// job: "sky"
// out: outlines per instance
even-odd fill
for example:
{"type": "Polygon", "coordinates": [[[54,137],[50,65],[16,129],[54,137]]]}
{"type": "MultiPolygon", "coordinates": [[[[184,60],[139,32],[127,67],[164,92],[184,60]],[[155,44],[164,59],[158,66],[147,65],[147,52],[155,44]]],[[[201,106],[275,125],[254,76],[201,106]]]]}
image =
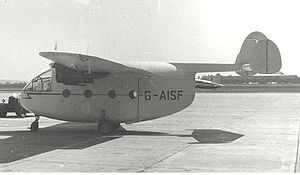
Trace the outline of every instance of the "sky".
{"type": "Polygon", "coordinates": [[[171,0],[0,0],[0,79],[20,80],[27,81],[49,68],[50,61],[39,56],[39,52],[53,50],[56,42],[60,51],[88,54],[115,61],[121,60],[138,61],[153,61],[203,63],[234,63],[243,42],[247,35],[254,31],[260,31],[277,44],[281,54],[283,65],[281,71],[285,74],[300,76],[299,59],[300,26],[299,22],[300,12],[300,0],[171,0]]]}

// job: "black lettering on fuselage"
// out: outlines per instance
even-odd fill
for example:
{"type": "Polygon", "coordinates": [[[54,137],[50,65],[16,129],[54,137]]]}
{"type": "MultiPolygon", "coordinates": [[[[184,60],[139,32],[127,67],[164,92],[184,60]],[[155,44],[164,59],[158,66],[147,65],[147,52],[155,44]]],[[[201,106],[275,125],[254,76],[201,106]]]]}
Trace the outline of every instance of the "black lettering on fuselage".
{"type": "Polygon", "coordinates": [[[145,91],[145,100],[151,100],[151,91],[145,91]]]}
{"type": "Polygon", "coordinates": [[[161,91],[160,97],[159,100],[180,100],[180,97],[183,96],[183,92],[184,91],[180,90],[175,91],[177,90],[173,90],[169,91],[161,91]]]}
{"type": "Polygon", "coordinates": [[[183,90],[178,90],[177,93],[177,100],[180,100],[180,97],[183,96],[183,90]]]}
{"type": "Polygon", "coordinates": [[[174,90],[168,91],[162,90],[160,93],[156,94],[154,93],[153,95],[151,91],[146,91],[144,92],[144,96],[145,100],[150,101],[148,100],[152,100],[152,95],[154,100],[155,99],[157,99],[154,97],[159,97],[159,101],[165,100],[163,101],[172,100],[170,101],[179,100],[181,99],[179,98],[183,96],[183,90],[174,90]]]}
{"type": "MultiPolygon", "coordinates": [[[[172,100],[176,100],[177,99],[176,96],[176,91],[172,90],[174,91],[171,91],[170,96],[171,94],[170,99],[172,100]]],[[[178,100],[179,100],[179,99],[178,98],[178,100]]]]}
{"type": "Polygon", "coordinates": [[[159,100],[163,100],[161,99],[166,100],[166,96],[164,91],[161,91],[160,98],[159,100]]]}

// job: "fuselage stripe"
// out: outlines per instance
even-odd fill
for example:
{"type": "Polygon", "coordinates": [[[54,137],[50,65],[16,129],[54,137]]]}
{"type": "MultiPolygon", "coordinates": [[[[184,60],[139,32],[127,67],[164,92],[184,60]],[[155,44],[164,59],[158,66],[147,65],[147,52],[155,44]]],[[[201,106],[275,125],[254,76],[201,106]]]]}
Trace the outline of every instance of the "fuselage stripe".
{"type": "MultiPolygon", "coordinates": [[[[26,92],[26,94],[31,95],[62,95],[62,93],[44,93],[42,92],[38,93],[30,92],[26,92]]],[[[100,93],[96,94],[93,94],[93,96],[105,96],[109,94],[106,93],[100,93]]],[[[128,96],[128,94],[115,94],[118,96],[128,96]]],[[[71,93],[70,95],[85,95],[83,94],[71,93]]]]}

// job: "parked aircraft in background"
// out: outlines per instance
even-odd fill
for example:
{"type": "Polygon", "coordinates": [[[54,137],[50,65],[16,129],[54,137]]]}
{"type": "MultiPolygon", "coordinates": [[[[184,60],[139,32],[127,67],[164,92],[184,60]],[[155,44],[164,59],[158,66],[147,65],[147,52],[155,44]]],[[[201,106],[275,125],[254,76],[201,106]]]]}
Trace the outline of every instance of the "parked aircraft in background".
{"type": "Polygon", "coordinates": [[[218,88],[223,87],[223,85],[218,83],[213,82],[208,80],[198,79],[195,80],[196,85],[195,86],[196,88],[209,89],[214,89],[218,88]]]}
{"type": "MultiPolygon", "coordinates": [[[[24,108],[36,114],[47,117],[66,121],[85,122],[97,122],[99,131],[104,134],[107,134],[120,126],[120,123],[130,123],[154,119],[170,115],[186,108],[193,102],[195,95],[195,74],[199,72],[210,72],[235,71],[241,75],[252,75],[256,73],[268,74],[278,72],[281,67],[281,59],[279,51],[276,45],[259,32],[253,32],[246,39],[234,64],[217,64],[183,63],[151,62],[145,61],[130,62],[112,61],[94,56],[75,53],[57,52],[39,52],[41,56],[53,61],[51,65],[51,69],[39,75],[26,85],[21,94],[21,103],[24,108]]],[[[37,131],[39,116],[30,126],[32,131],[37,131]]]]}

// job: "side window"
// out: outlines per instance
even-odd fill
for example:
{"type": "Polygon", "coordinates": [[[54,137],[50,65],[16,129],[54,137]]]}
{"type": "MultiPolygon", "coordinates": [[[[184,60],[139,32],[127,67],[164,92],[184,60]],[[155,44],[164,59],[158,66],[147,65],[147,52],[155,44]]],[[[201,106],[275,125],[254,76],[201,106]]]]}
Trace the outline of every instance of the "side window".
{"type": "Polygon", "coordinates": [[[48,71],[44,73],[39,76],[39,77],[41,80],[41,90],[44,91],[50,91],[51,89],[51,79],[52,71],[48,71]]]}
{"type": "Polygon", "coordinates": [[[51,79],[50,78],[46,78],[42,80],[42,90],[45,91],[50,91],[51,85],[50,83],[51,79]]]}
{"type": "Polygon", "coordinates": [[[36,91],[41,91],[42,89],[42,79],[39,77],[38,77],[34,79],[33,82],[33,90],[36,91]]]}

